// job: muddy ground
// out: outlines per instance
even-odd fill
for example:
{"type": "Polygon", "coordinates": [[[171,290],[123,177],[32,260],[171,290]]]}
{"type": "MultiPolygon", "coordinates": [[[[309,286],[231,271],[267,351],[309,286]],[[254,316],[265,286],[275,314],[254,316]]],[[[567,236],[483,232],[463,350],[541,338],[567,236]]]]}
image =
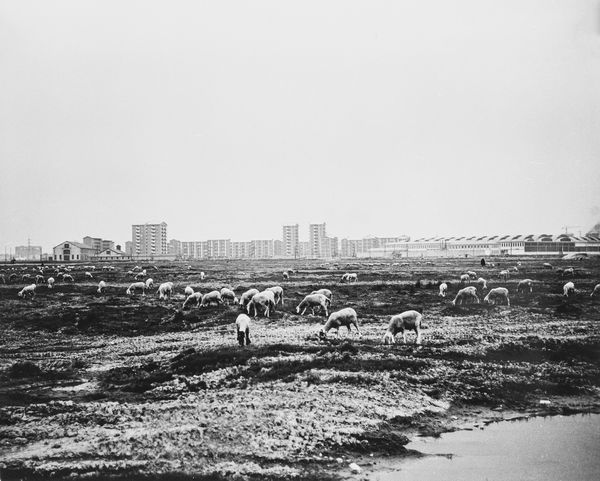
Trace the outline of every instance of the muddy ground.
{"type": "Polygon", "coordinates": [[[589,297],[594,285],[600,281],[600,260],[573,261],[502,258],[498,267],[482,269],[476,259],[426,260],[322,263],[309,261],[205,262],[144,265],[155,282],[174,281],[176,296],[167,302],[157,299],[156,289],[147,295],[125,296],[131,265],[120,265],[113,272],[94,271],[95,280],[86,280],[82,270],[74,270],[75,284],[58,282],[52,291],[41,285],[34,300],[21,300],[16,294],[25,283],[0,284],[0,472],[1,479],[100,478],[110,476],[135,479],[336,479],[351,476],[347,466],[353,461],[366,466],[379,456],[408,454],[403,446],[417,434],[435,434],[477,423],[529,413],[563,413],[600,410],[600,300],[589,297]],[[256,319],[251,330],[252,346],[238,348],[233,327],[240,308],[232,305],[182,311],[183,290],[188,284],[203,292],[228,285],[238,294],[251,287],[283,286],[286,304],[269,319],[256,319]],[[332,310],[351,306],[357,311],[363,337],[341,330],[339,340],[332,331],[327,342],[320,342],[317,333],[324,316],[296,315],[295,307],[306,293],[323,286],[334,291],[332,310]],[[449,302],[460,287],[457,278],[468,269],[489,280],[490,287],[506,286],[511,291],[511,306],[473,305],[454,307],[449,302]],[[391,315],[413,308],[424,312],[423,344],[415,347],[412,332],[408,344],[382,345],[381,340],[391,315]],[[561,295],[565,279],[555,271],[541,268],[549,260],[557,267],[575,266],[576,296],[567,300],[561,295]],[[517,281],[526,277],[535,280],[533,295],[515,295],[517,281]],[[501,282],[498,272],[521,261],[520,272],[501,282]],[[340,275],[346,271],[359,273],[357,284],[339,284],[340,275]],[[438,297],[437,282],[450,282],[449,298],[438,297]],[[105,296],[95,292],[100,278],[110,285],[105,296]],[[296,270],[289,280],[282,280],[283,269],[296,270]],[[208,275],[200,282],[200,270],[208,275]]]}

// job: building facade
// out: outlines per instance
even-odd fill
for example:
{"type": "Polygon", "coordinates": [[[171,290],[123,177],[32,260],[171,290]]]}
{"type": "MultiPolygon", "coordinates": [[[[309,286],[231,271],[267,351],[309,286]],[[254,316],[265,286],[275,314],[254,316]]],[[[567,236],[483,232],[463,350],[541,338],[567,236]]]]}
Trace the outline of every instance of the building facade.
{"type": "Polygon", "coordinates": [[[282,238],[283,246],[283,251],[282,256],[292,258],[297,257],[298,253],[299,233],[299,227],[298,223],[293,225],[283,225],[283,234],[282,238]]]}
{"type": "Polygon", "coordinates": [[[28,245],[26,246],[15,246],[14,256],[15,260],[20,261],[40,261],[42,257],[42,246],[34,246],[28,245]]]}
{"type": "Polygon", "coordinates": [[[58,261],[65,261],[69,262],[76,261],[85,261],[90,260],[96,253],[93,247],[88,246],[84,244],[72,241],[65,241],[53,248],[53,260],[58,261]]]}
{"type": "Polygon", "coordinates": [[[114,241],[104,239],[87,236],[83,238],[83,244],[96,250],[97,253],[103,250],[113,249],[115,248],[114,241]]]}
{"type": "Polygon", "coordinates": [[[146,257],[156,255],[164,255],[168,254],[167,225],[164,221],[159,224],[146,224],[132,225],[132,252],[133,256],[141,256],[146,257]]]}

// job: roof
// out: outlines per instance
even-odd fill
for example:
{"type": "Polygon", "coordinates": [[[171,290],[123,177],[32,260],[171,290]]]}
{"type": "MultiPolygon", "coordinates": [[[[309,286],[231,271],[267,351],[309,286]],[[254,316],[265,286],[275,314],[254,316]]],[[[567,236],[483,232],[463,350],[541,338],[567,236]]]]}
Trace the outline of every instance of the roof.
{"type": "Polygon", "coordinates": [[[66,240],[53,247],[58,248],[62,246],[63,244],[68,243],[73,246],[80,248],[80,249],[95,250],[92,246],[87,245],[74,241],[66,240]]]}

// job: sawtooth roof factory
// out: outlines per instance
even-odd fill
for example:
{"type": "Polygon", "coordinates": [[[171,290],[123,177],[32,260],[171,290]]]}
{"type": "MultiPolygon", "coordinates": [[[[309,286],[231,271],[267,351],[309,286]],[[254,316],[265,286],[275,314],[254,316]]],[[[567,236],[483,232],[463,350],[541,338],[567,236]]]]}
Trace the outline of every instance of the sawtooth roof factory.
{"type": "Polygon", "coordinates": [[[383,248],[369,250],[369,256],[374,257],[456,257],[479,256],[512,255],[563,255],[576,252],[600,255],[600,234],[590,234],[584,235],[563,234],[555,235],[544,234],[479,236],[463,237],[430,237],[389,244],[383,248]]]}

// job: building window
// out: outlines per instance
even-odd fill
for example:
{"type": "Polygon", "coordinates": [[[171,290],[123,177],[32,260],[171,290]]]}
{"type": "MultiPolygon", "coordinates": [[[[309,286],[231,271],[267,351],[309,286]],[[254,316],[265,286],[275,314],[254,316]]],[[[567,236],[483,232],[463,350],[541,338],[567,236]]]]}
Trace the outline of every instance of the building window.
{"type": "Polygon", "coordinates": [[[68,243],[65,243],[64,246],[64,248],[68,249],[70,247],[68,243]]]}

